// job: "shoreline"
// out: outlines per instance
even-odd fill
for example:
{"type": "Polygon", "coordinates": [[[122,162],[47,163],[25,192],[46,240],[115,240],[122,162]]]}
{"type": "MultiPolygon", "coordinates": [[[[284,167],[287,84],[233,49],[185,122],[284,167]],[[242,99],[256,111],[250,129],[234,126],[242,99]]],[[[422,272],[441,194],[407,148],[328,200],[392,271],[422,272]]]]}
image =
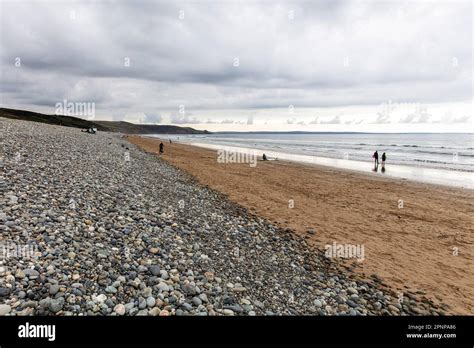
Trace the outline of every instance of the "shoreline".
{"type": "Polygon", "coordinates": [[[0,118],[0,127],[5,135],[2,151],[2,167],[8,175],[0,180],[0,243],[9,251],[0,264],[0,316],[77,315],[144,316],[197,315],[201,316],[320,315],[393,315],[447,315],[446,306],[438,306],[423,295],[407,290],[401,299],[377,277],[364,278],[335,259],[330,259],[319,250],[308,246],[308,241],[233,202],[223,194],[201,184],[189,173],[132,144],[121,134],[101,132],[91,135],[76,129],[0,118]]]}
{"type": "MultiPolygon", "coordinates": [[[[389,177],[378,176],[335,168],[284,161],[259,162],[255,169],[246,164],[217,164],[215,151],[186,144],[170,144],[164,141],[165,151],[161,158],[194,176],[199,182],[224,194],[232,201],[282,227],[290,229],[314,247],[324,250],[325,246],[333,243],[365,246],[365,261],[347,260],[343,262],[365,277],[375,275],[383,279],[394,291],[403,293],[410,290],[426,295],[436,303],[450,305],[448,312],[454,314],[471,314],[474,309],[474,291],[469,286],[472,282],[468,270],[472,268],[474,254],[469,246],[473,243],[473,220],[470,215],[473,210],[473,191],[469,189],[415,182],[389,177]],[[294,200],[294,208],[288,209],[289,199],[294,200]],[[399,208],[401,199],[404,206],[399,208]]],[[[157,138],[132,136],[127,139],[148,152],[156,152],[157,138]]]]}
{"type": "MultiPolygon", "coordinates": [[[[474,190],[474,173],[460,170],[454,170],[439,168],[432,168],[420,166],[412,166],[387,163],[386,171],[382,172],[382,168],[380,164],[378,170],[374,171],[374,165],[370,162],[366,162],[348,159],[341,159],[329,157],[313,156],[300,154],[296,154],[246,147],[240,147],[205,143],[193,142],[181,142],[177,141],[178,144],[194,146],[212,150],[225,149],[229,151],[256,154],[260,155],[264,153],[269,157],[304,165],[311,165],[329,167],[336,169],[353,171],[359,173],[365,173],[372,176],[387,177],[391,179],[398,179],[414,181],[414,182],[455,187],[474,190]]],[[[143,135],[144,137],[157,138],[153,136],[143,135]]]]}

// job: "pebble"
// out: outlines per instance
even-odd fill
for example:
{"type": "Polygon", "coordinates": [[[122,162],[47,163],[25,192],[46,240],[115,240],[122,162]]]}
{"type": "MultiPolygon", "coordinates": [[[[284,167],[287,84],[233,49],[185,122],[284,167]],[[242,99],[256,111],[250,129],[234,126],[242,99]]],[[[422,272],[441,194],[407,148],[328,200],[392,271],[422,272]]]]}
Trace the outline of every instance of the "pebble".
{"type": "Polygon", "coordinates": [[[156,301],[154,297],[150,296],[146,299],[146,303],[148,307],[152,307],[155,306],[156,301]]]}
{"type": "Polygon", "coordinates": [[[147,307],[147,303],[145,299],[142,297],[139,298],[139,303],[138,308],[141,309],[141,310],[146,308],[147,307]]]}
{"type": "Polygon", "coordinates": [[[10,288],[2,287],[0,287],[0,297],[5,297],[9,295],[11,291],[10,288]]]}
{"type": "Polygon", "coordinates": [[[125,306],[122,304],[117,304],[114,308],[114,312],[121,316],[125,314],[126,310],[125,306]]]}
{"type": "Polygon", "coordinates": [[[57,294],[60,288],[58,284],[51,284],[49,291],[50,294],[53,295],[57,294]]]}
{"type": "Polygon", "coordinates": [[[149,270],[152,275],[157,276],[160,274],[160,267],[157,265],[153,265],[149,267],[149,270]]]}
{"type": "Polygon", "coordinates": [[[0,316],[3,316],[10,313],[11,309],[12,308],[8,305],[4,304],[0,304],[0,316]]]}
{"type": "Polygon", "coordinates": [[[104,303],[107,299],[107,296],[105,294],[101,294],[96,297],[96,301],[100,303],[104,303]]]}
{"type": "Polygon", "coordinates": [[[117,289],[113,286],[107,286],[105,290],[106,292],[114,294],[117,293],[117,289]]]}
{"type": "Polygon", "coordinates": [[[162,291],[166,291],[166,292],[170,290],[169,286],[167,286],[169,285],[163,282],[160,282],[157,287],[158,287],[158,289],[162,291]]]}
{"type": "Polygon", "coordinates": [[[153,307],[155,308],[150,309],[149,312],[148,312],[150,316],[159,316],[159,315],[161,311],[158,307],[153,307]]]}
{"type": "Polygon", "coordinates": [[[188,295],[192,295],[190,296],[197,294],[197,291],[196,286],[195,286],[191,284],[186,284],[182,286],[183,291],[188,295]]]}
{"type": "Polygon", "coordinates": [[[322,302],[320,301],[321,300],[315,299],[313,303],[314,303],[314,305],[318,308],[322,307],[322,302]]]}
{"type": "Polygon", "coordinates": [[[349,287],[348,289],[347,287],[347,292],[350,294],[356,294],[357,296],[358,292],[355,288],[349,287]]]}
{"type": "Polygon", "coordinates": [[[50,303],[50,310],[54,313],[61,311],[64,305],[64,298],[60,297],[62,298],[56,299],[52,299],[50,303]]]}

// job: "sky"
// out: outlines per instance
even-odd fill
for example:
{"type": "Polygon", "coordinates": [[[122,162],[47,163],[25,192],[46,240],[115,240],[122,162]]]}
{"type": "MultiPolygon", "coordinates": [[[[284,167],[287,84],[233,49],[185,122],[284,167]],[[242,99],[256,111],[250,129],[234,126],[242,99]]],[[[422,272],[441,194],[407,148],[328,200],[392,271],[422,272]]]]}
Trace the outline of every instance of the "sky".
{"type": "Polygon", "coordinates": [[[473,5],[471,1],[312,1],[150,1],[27,1],[0,1],[0,102],[2,106],[48,113],[65,113],[88,119],[119,120],[152,124],[172,124],[216,131],[347,131],[380,132],[474,132],[473,101],[473,5]],[[86,113],[79,107],[85,103],[89,106],[86,113]]]}

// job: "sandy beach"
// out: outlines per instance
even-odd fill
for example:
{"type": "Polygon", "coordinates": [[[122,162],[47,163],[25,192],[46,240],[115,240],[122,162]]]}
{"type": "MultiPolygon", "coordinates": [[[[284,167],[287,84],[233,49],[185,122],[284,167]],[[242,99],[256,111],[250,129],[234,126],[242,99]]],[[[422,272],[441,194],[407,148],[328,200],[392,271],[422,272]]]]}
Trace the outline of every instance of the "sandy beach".
{"type": "MultiPolygon", "coordinates": [[[[474,310],[474,251],[472,247],[474,243],[474,192],[470,190],[410,182],[405,180],[389,179],[327,167],[300,164],[283,161],[259,161],[254,168],[247,163],[218,164],[216,151],[180,144],[164,142],[165,152],[161,158],[193,175],[200,183],[224,194],[232,201],[284,228],[288,228],[308,242],[310,246],[324,250],[326,245],[343,244],[364,246],[364,261],[340,259],[349,267],[366,276],[380,278],[390,288],[402,296],[408,292],[413,292],[426,297],[445,308],[446,312],[453,314],[472,314],[474,310]]],[[[157,153],[160,140],[131,136],[127,139],[148,152],[157,153]]]]}
{"type": "MultiPolygon", "coordinates": [[[[401,298],[377,278],[365,276],[326,256],[323,250],[311,246],[314,242],[301,237],[292,230],[274,223],[270,216],[287,193],[281,188],[281,197],[271,195],[259,180],[246,183],[252,174],[236,167],[227,167],[241,178],[236,181],[201,164],[213,165],[212,154],[179,146],[165,147],[166,155],[161,158],[131,143],[120,133],[101,132],[89,134],[76,128],[0,118],[0,131],[4,134],[0,165],[4,174],[0,178],[0,316],[50,315],[55,316],[187,316],[271,316],[275,315],[362,316],[447,315],[447,308],[434,304],[428,297],[406,290],[401,298]],[[236,194],[231,197],[198,182],[195,177],[171,162],[171,158],[194,165],[203,173],[213,173],[208,182],[220,183],[222,192],[229,183],[236,194]],[[258,215],[242,206],[252,206],[261,199],[259,209],[265,208],[265,200],[271,198],[271,205],[258,215]],[[244,205],[231,202],[246,192],[253,192],[244,205]]],[[[296,217],[312,216],[300,211],[305,192],[297,191],[294,196],[296,217]]],[[[363,264],[372,258],[368,241],[367,245],[363,264]]],[[[270,182],[274,181],[276,172],[270,169],[270,182]]],[[[320,236],[321,223],[312,236],[320,236]]],[[[151,149],[157,144],[144,139],[151,149]]],[[[284,180],[292,180],[288,172],[284,180]]],[[[131,138],[138,144],[141,138],[131,138]]],[[[264,168],[260,163],[254,170],[264,168]]]]}

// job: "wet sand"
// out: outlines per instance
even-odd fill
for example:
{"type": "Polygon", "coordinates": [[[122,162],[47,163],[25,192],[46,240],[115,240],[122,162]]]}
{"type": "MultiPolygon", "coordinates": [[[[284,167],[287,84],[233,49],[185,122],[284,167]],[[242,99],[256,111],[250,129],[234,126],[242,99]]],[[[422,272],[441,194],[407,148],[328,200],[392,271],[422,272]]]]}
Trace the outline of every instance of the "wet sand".
{"type": "MultiPolygon", "coordinates": [[[[396,165],[389,163],[388,170],[382,171],[382,165],[378,166],[377,170],[372,170],[372,175],[376,175],[385,176],[419,182],[464,188],[474,189],[474,174],[470,172],[457,171],[453,170],[396,165]]],[[[361,172],[366,173],[376,167],[370,162],[365,162],[346,159],[329,158],[305,155],[300,155],[271,151],[250,149],[241,147],[225,146],[213,144],[190,142],[189,145],[197,146],[214,150],[223,149],[236,152],[249,153],[260,153],[265,152],[268,158],[276,158],[304,164],[318,165],[361,172]]]]}
{"type": "MultiPolygon", "coordinates": [[[[306,165],[283,161],[259,161],[254,168],[247,163],[218,164],[216,151],[186,145],[165,143],[165,152],[161,158],[193,175],[201,183],[226,194],[229,199],[240,204],[253,212],[295,232],[315,247],[324,249],[327,244],[337,244],[364,245],[364,259],[361,263],[353,259],[343,261],[355,270],[368,276],[377,275],[393,290],[402,293],[412,291],[429,298],[438,304],[448,304],[446,311],[453,314],[474,314],[474,190],[425,184],[314,165],[306,165]]],[[[157,153],[160,140],[131,136],[129,140],[149,152],[157,153]]]]}

